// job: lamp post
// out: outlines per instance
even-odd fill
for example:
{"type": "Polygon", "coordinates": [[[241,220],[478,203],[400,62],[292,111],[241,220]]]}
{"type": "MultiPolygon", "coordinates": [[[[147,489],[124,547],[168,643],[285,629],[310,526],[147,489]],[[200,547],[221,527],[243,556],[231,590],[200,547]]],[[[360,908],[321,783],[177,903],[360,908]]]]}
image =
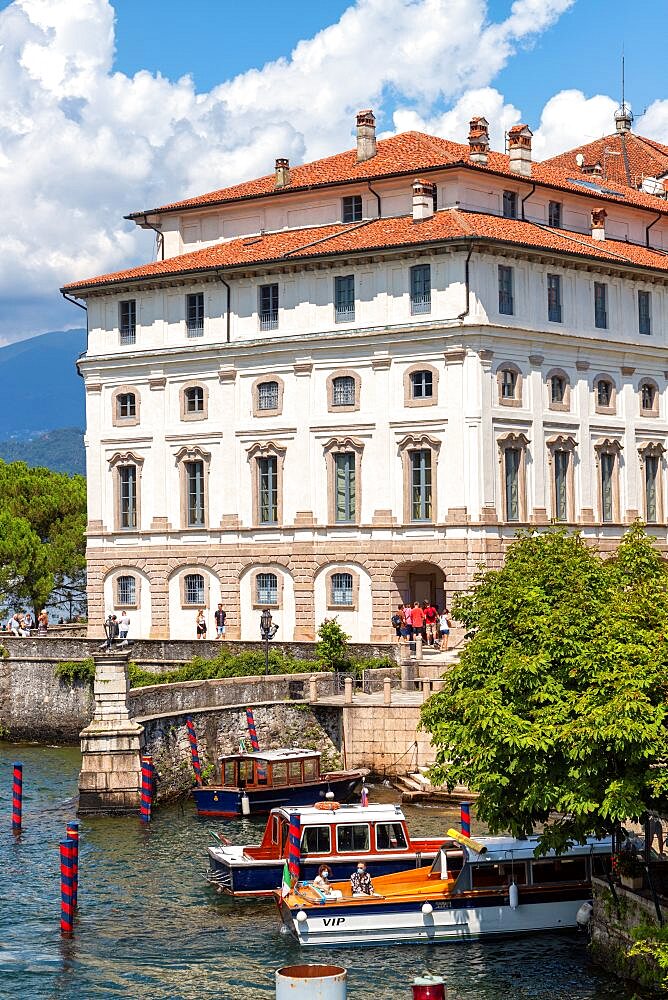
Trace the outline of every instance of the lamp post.
{"type": "Polygon", "coordinates": [[[266,608],[262,612],[260,618],[260,625],[261,637],[265,643],[265,678],[268,674],[269,664],[269,642],[275,635],[278,630],[278,625],[272,623],[272,618],[271,611],[266,608]]]}

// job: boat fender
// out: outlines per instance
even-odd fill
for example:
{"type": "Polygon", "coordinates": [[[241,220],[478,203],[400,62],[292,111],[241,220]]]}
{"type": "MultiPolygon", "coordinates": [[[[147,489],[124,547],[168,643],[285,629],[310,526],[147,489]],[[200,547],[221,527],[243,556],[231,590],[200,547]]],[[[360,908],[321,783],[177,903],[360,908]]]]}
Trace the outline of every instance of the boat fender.
{"type": "Polygon", "coordinates": [[[315,803],[315,808],[320,810],[329,811],[333,811],[337,810],[341,807],[338,802],[329,800],[331,801],[319,801],[315,803]]]}
{"type": "Polygon", "coordinates": [[[244,791],[241,796],[241,811],[243,816],[250,816],[250,801],[248,796],[246,792],[244,791]]]}
{"type": "Polygon", "coordinates": [[[307,919],[307,915],[304,910],[299,910],[296,915],[296,918],[297,922],[302,923],[306,921],[307,919]]]}
{"type": "Polygon", "coordinates": [[[433,913],[433,907],[431,903],[425,902],[421,908],[422,914],[427,917],[433,913]]]}
{"type": "Polygon", "coordinates": [[[509,887],[509,904],[511,909],[517,909],[519,902],[519,893],[518,886],[513,881],[509,887]]]}
{"type": "Polygon", "coordinates": [[[580,906],[576,914],[576,920],[578,927],[583,928],[587,927],[592,917],[593,911],[593,907],[592,903],[587,901],[580,906]]]}

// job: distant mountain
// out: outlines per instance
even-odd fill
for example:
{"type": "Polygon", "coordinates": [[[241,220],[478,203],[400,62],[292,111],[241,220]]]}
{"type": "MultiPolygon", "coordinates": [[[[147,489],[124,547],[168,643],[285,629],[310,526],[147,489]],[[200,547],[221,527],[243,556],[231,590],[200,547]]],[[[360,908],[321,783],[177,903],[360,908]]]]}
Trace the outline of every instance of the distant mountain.
{"type": "Polygon", "coordinates": [[[22,461],[31,466],[43,466],[57,472],[85,475],[85,452],[83,440],[83,431],[75,428],[66,428],[49,431],[26,440],[16,439],[0,442],[0,459],[7,462],[22,461]]]}
{"type": "Polygon", "coordinates": [[[47,333],[0,348],[0,440],[27,439],[37,434],[63,428],[85,427],[85,397],[83,383],[77,372],[75,364],[77,357],[86,350],[86,332],[82,328],[73,330],[47,333]]]}

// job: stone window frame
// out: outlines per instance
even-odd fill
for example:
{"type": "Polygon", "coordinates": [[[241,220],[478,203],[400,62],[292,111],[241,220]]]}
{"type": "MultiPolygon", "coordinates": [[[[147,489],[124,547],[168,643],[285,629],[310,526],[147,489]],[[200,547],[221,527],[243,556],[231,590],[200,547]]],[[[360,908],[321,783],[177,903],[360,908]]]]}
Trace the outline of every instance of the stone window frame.
{"type": "Polygon", "coordinates": [[[595,460],[597,472],[597,505],[598,523],[604,525],[621,523],[620,502],[620,457],[624,446],[618,439],[607,437],[598,439],[594,444],[595,460]],[[602,498],[601,454],[613,454],[615,458],[612,483],[612,519],[608,521],[603,521],[602,498]]]}
{"type": "Polygon", "coordinates": [[[253,527],[262,529],[275,530],[283,525],[283,478],[286,447],[274,441],[256,442],[247,449],[247,457],[251,470],[252,496],[252,519],[253,527]],[[260,517],[259,492],[259,468],[258,459],[275,457],[277,461],[277,517],[276,522],[261,522],[260,517]]]}
{"type": "Polygon", "coordinates": [[[638,384],[638,395],[639,413],[640,417],[659,418],[659,406],[660,396],[658,383],[652,377],[643,377],[638,384]],[[642,391],[644,386],[648,386],[652,388],[654,392],[653,399],[653,405],[648,408],[643,406],[642,397],[642,391]]]}
{"type": "Polygon", "coordinates": [[[129,567],[119,567],[112,572],[111,577],[111,585],[112,601],[114,608],[131,609],[137,610],[140,605],[141,584],[142,579],[135,568],[129,567]],[[120,577],[132,577],[135,582],[135,603],[121,603],[118,599],[118,585],[120,577]]]}
{"type": "Polygon", "coordinates": [[[207,385],[201,381],[197,380],[193,380],[185,383],[181,386],[179,391],[180,403],[180,416],[182,421],[202,421],[208,419],[208,404],[209,390],[207,385]],[[189,412],[187,409],[186,396],[187,390],[196,388],[200,388],[203,392],[203,408],[201,411],[189,412]]]}
{"type": "Polygon", "coordinates": [[[557,434],[547,439],[546,443],[548,450],[548,465],[550,469],[550,489],[552,521],[559,524],[575,523],[575,503],[574,470],[577,442],[573,436],[568,434],[557,434]],[[569,454],[566,488],[566,520],[558,520],[556,516],[557,505],[556,500],[556,489],[554,459],[556,452],[565,452],[569,454]]]}
{"type": "Polygon", "coordinates": [[[595,412],[599,414],[612,415],[616,415],[617,409],[617,388],[615,379],[609,373],[601,372],[593,379],[592,386],[594,397],[594,404],[595,412]],[[611,396],[611,403],[607,406],[600,405],[598,402],[598,384],[602,381],[610,382],[612,387],[611,396]]]}
{"type": "Polygon", "coordinates": [[[281,609],[283,605],[284,581],[284,571],[275,565],[270,564],[265,566],[258,566],[254,568],[250,575],[251,597],[251,605],[253,609],[272,608],[281,609]],[[257,598],[257,579],[259,574],[271,573],[275,575],[277,579],[277,599],[276,603],[260,603],[257,598]]]}
{"type": "Polygon", "coordinates": [[[181,447],[175,456],[175,463],[179,473],[179,501],[181,530],[190,531],[196,531],[209,530],[209,481],[210,475],[211,453],[195,445],[181,447]],[[202,461],[204,466],[204,525],[188,525],[187,515],[188,503],[187,493],[186,462],[202,461]]]}
{"type": "Polygon", "coordinates": [[[325,575],[326,601],[326,606],[328,611],[357,611],[359,607],[360,576],[358,570],[350,566],[343,564],[332,564],[328,569],[325,575]],[[349,574],[352,578],[352,604],[340,604],[334,603],[332,596],[332,581],[334,576],[341,573],[349,574]]]}
{"type": "Polygon", "coordinates": [[[203,607],[205,610],[209,607],[210,599],[210,572],[206,568],[199,565],[182,567],[178,572],[180,605],[183,610],[195,610],[203,607]],[[203,603],[192,603],[186,601],[186,577],[194,574],[202,576],[204,585],[203,603]]]}
{"type": "Polygon", "coordinates": [[[437,517],[438,511],[438,463],[440,447],[442,442],[424,433],[415,432],[405,435],[398,445],[398,451],[402,462],[403,472],[403,522],[405,526],[437,525],[438,521],[437,517]],[[427,520],[412,520],[412,472],[409,458],[410,452],[429,449],[432,455],[431,470],[431,518],[427,520]]]}
{"type": "Polygon", "coordinates": [[[135,386],[129,385],[123,385],[118,387],[113,391],[111,399],[112,411],[112,426],[137,426],[140,422],[140,413],[141,399],[139,391],[135,386]],[[123,417],[119,415],[118,410],[119,405],[118,400],[120,396],[127,394],[133,394],[135,398],[135,415],[130,417],[123,417]]]}
{"type": "Polygon", "coordinates": [[[404,388],[404,406],[409,408],[413,407],[438,406],[438,395],[439,373],[437,368],[433,365],[429,363],[415,363],[407,368],[404,372],[403,380],[404,388]],[[427,371],[432,374],[432,397],[417,398],[412,396],[412,375],[417,372],[427,371]]]}
{"type": "Polygon", "coordinates": [[[125,533],[139,532],[141,528],[141,483],[144,458],[131,451],[122,453],[117,451],[109,460],[109,468],[113,476],[113,517],[114,531],[125,533]],[[119,467],[133,465],[136,470],[136,527],[121,527],[120,480],[119,467]]]}
{"type": "Polygon", "coordinates": [[[521,370],[518,365],[513,362],[503,362],[497,367],[496,374],[498,405],[513,407],[522,407],[523,383],[523,378],[521,370]],[[515,388],[515,392],[512,398],[502,397],[503,372],[511,371],[516,375],[515,388]]]}
{"type": "Polygon", "coordinates": [[[548,397],[548,409],[555,411],[570,412],[571,408],[571,382],[569,377],[563,369],[557,367],[549,370],[545,379],[548,397]],[[564,399],[563,402],[554,402],[552,399],[552,390],[551,381],[553,377],[562,377],[565,381],[564,399]]]}
{"type": "Polygon", "coordinates": [[[277,375],[269,374],[257,378],[253,381],[251,390],[252,396],[252,416],[261,418],[282,415],[284,388],[284,380],[277,375]],[[277,407],[269,409],[261,409],[259,406],[259,389],[260,385],[271,382],[276,382],[278,386],[278,403],[277,407]]]}
{"type": "Polygon", "coordinates": [[[508,431],[497,436],[501,507],[501,521],[510,526],[528,522],[526,477],[527,479],[527,457],[530,440],[522,431],[508,431]],[[510,449],[520,449],[520,463],[518,473],[518,499],[519,517],[515,520],[508,520],[507,509],[505,475],[505,452],[510,449]]]}
{"type": "Polygon", "coordinates": [[[364,442],[353,437],[345,436],[332,438],[324,444],[323,451],[327,467],[328,520],[328,524],[333,527],[361,524],[361,463],[364,446],[364,442]],[[355,456],[355,518],[350,521],[336,521],[335,458],[336,454],[353,452],[355,456]]]}
{"type": "Polygon", "coordinates": [[[328,412],[333,413],[351,412],[360,410],[361,386],[361,376],[355,370],[347,368],[337,369],[328,375],[326,380],[327,406],[328,412]],[[333,401],[334,391],[334,380],[343,377],[353,377],[355,388],[355,400],[354,404],[348,405],[334,405],[333,401]]]}
{"type": "Polygon", "coordinates": [[[663,524],[665,520],[664,497],[664,469],[666,448],[660,441],[649,441],[638,446],[638,453],[641,470],[641,485],[643,501],[643,511],[646,523],[654,525],[663,524]],[[657,468],[657,513],[656,520],[650,522],[647,518],[647,505],[645,463],[646,457],[654,457],[658,459],[657,468]]]}

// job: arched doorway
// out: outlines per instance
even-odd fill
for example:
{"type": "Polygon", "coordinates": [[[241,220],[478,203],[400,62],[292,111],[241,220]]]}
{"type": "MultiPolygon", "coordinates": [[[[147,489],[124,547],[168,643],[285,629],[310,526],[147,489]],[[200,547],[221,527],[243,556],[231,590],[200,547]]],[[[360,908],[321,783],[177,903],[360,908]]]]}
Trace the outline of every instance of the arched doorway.
{"type": "Polygon", "coordinates": [[[393,606],[400,601],[405,604],[417,601],[422,605],[425,600],[441,608],[446,604],[447,598],[445,574],[440,567],[432,563],[419,561],[403,563],[396,567],[392,577],[392,581],[396,592],[393,606]]]}

